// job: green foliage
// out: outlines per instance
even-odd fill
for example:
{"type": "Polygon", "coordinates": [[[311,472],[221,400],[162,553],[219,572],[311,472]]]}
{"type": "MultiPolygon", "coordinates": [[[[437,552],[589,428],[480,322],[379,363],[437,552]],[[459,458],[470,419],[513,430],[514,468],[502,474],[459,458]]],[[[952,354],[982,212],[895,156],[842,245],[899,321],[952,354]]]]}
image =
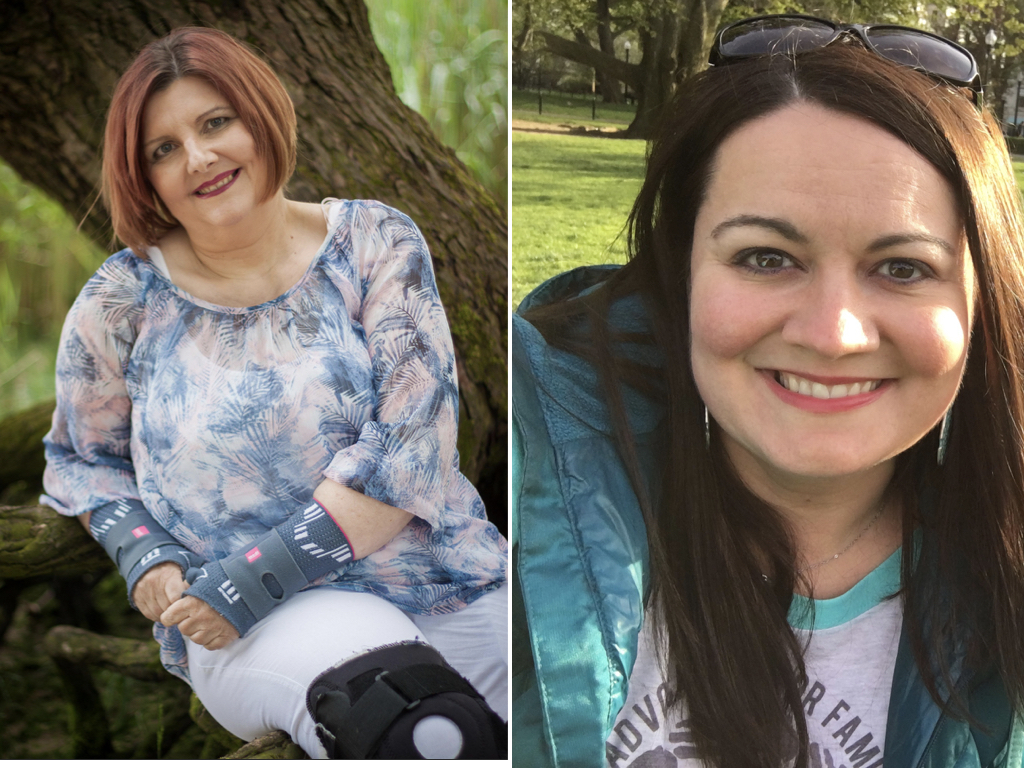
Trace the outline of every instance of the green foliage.
{"type": "Polygon", "coordinates": [[[449,0],[443,3],[418,0],[367,0],[374,37],[390,67],[395,88],[403,102],[423,115],[437,134],[500,200],[505,201],[507,185],[507,2],[491,0],[449,0]]]}
{"type": "Polygon", "coordinates": [[[512,307],[516,307],[528,292],[547,277],[582,264],[624,263],[626,246],[620,235],[639,189],[644,170],[645,144],[641,141],[516,132],[512,140],[512,177],[510,215],[510,283],[512,307]]]}
{"type": "Polygon", "coordinates": [[[848,0],[741,0],[729,4],[723,14],[722,24],[757,15],[785,13],[801,13],[845,23],[888,23],[912,26],[922,26],[917,3],[910,0],[860,0],[856,2],[848,0]]]}
{"type": "Polygon", "coordinates": [[[75,223],[61,206],[21,180],[10,167],[0,162],[0,417],[53,394],[53,361],[56,342],[65,314],[83,284],[103,260],[104,254],[87,238],[78,232],[75,223]]]}

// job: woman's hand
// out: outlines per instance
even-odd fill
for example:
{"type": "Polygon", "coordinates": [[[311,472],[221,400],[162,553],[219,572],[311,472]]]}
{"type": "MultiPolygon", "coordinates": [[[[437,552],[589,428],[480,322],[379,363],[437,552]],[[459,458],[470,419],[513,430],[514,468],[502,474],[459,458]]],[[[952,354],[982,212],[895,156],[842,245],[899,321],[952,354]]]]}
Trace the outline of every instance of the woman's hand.
{"type": "Polygon", "coordinates": [[[142,614],[152,621],[160,621],[162,614],[174,603],[180,599],[183,592],[188,586],[182,577],[181,567],[172,562],[166,562],[153,567],[136,582],[133,590],[132,599],[142,614]]]}
{"type": "Polygon", "coordinates": [[[208,604],[198,598],[188,595],[176,601],[159,616],[159,622],[167,626],[177,626],[182,635],[210,650],[219,650],[240,637],[236,628],[208,604]]]}

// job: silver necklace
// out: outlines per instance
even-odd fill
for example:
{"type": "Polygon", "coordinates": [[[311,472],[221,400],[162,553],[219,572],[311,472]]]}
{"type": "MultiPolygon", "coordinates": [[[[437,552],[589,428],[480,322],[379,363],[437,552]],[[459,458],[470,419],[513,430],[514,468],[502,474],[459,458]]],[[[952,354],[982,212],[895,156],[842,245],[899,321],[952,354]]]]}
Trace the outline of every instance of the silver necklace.
{"type": "Polygon", "coordinates": [[[853,540],[841,551],[814,564],[806,566],[795,571],[796,576],[802,574],[808,571],[814,570],[828,563],[837,559],[851,549],[875,524],[881,516],[885,506],[885,500],[884,497],[878,509],[873,517],[853,540]]]}

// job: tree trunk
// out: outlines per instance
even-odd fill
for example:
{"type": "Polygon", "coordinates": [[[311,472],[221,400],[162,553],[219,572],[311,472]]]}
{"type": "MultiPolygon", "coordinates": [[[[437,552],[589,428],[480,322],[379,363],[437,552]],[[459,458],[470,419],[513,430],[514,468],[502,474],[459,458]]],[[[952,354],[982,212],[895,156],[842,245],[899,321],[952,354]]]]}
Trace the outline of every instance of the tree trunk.
{"type": "Polygon", "coordinates": [[[642,80],[637,90],[637,110],[633,121],[624,134],[629,138],[647,139],[651,137],[660,117],[662,109],[671,97],[674,90],[677,61],[676,57],[680,27],[678,9],[672,4],[666,4],[657,16],[652,17],[640,31],[642,80]]]}
{"type": "Polygon", "coordinates": [[[450,149],[440,143],[423,118],[402,104],[395,92],[386,63],[375,46],[363,0],[196,0],[137,0],[131,4],[88,0],[54,0],[44,3],[16,0],[0,5],[0,154],[21,176],[58,200],[98,242],[109,243],[109,219],[99,204],[90,211],[99,179],[99,156],[105,112],[115,81],[139,48],[178,25],[215,26],[258,49],[279,74],[295,103],[298,124],[298,168],[288,187],[290,198],[315,202],[327,196],[378,199],[407,213],[418,224],[431,248],[440,291],[455,341],[461,395],[459,447],[462,469],[480,488],[491,514],[502,526],[506,515],[506,432],[507,215],[501,203],[475,180],[450,149]]]}
{"type": "Polygon", "coordinates": [[[50,428],[55,405],[54,400],[48,400],[4,419],[0,424],[0,505],[27,503],[41,487],[45,461],[42,439],[50,428]]]}
{"type": "MultiPolygon", "coordinates": [[[[598,48],[607,55],[615,57],[614,41],[616,36],[612,34],[609,0],[596,0],[595,5],[596,27],[598,43],[598,48]]],[[[620,83],[598,71],[598,82],[605,103],[623,103],[624,98],[620,83]]]]}
{"type": "Polygon", "coordinates": [[[680,83],[705,69],[713,42],[715,33],[728,0],[686,0],[686,17],[679,36],[677,58],[676,82],[680,83]]]}
{"type": "MultiPolygon", "coordinates": [[[[594,73],[597,89],[602,95],[602,101],[605,103],[619,103],[622,101],[620,91],[620,84],[614,79],[608,76],[600,69],[595,68],[594,73]]],[[[582,46],[593,48],[591,41],[584,30],[577,27],[574,31],[574,36],[577,43],[582,46]]],[[[605,53],[609,53],[603,47],[598,49],[605,53]]],[[[613,48],[611,54],[614,55],[613,48]]]]}

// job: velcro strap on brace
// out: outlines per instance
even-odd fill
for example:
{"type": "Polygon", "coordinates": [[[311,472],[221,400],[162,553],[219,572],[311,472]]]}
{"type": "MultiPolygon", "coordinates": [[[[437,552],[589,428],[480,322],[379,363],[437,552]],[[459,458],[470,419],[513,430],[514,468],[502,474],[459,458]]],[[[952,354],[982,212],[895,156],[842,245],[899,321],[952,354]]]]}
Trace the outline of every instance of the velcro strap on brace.
{"type": "Polygon", "coordinates": [[[251,544],[223,559],[221,565],[248,608],[258,620],[269,614],[271,610],[305,587],[309,582],[283,541],[277,530],[272,529],[251,544]]]}
{"type": "Polygon", "coordinates": [[[347,696],[339,693],[326,693],[324,705],[347,708],[344,724],[334,735],[343,754],[359,755],[359,759],[365,759],[402,711],[413,708],[424,698],[445,693],[461,693],[476,698],[481,696],[455,672],[440,666],[430,664],[411,667],[404,670],[380,673],[373,682],[354,703],[350,704],[347,696]]]}
{"type": "Polygon", "coordinates": [[[90,521],[90,530],[114,562],[122,576],[127,579],[133,568],[155,550],[163,546],[182,547],[148,512],[140,500],[134,499],[123,499],[106,505],[93,512],[90,521]]]}
{"type": "Polygon", "coordinates": [[[402,734],[410,730],[409,718],[418,719],[424,711],[454,720],[464,739],[468,757],[498,757],[505,738],[503,722],[487,705],[480,693],[466,680],[447,664],[437,650],[422,643],[403,642],[364,653],[324,672],[314,680],[307,692],[307,707],[317,726],[317,733],[330,757],[352,759],[381,758],[381,748],[389,750],[393,759],[396,748],[407,758],[413,758],[412,743],[405,744],[402,734]],[[404,719],[405,729],[397,725],[404,719]]]}

